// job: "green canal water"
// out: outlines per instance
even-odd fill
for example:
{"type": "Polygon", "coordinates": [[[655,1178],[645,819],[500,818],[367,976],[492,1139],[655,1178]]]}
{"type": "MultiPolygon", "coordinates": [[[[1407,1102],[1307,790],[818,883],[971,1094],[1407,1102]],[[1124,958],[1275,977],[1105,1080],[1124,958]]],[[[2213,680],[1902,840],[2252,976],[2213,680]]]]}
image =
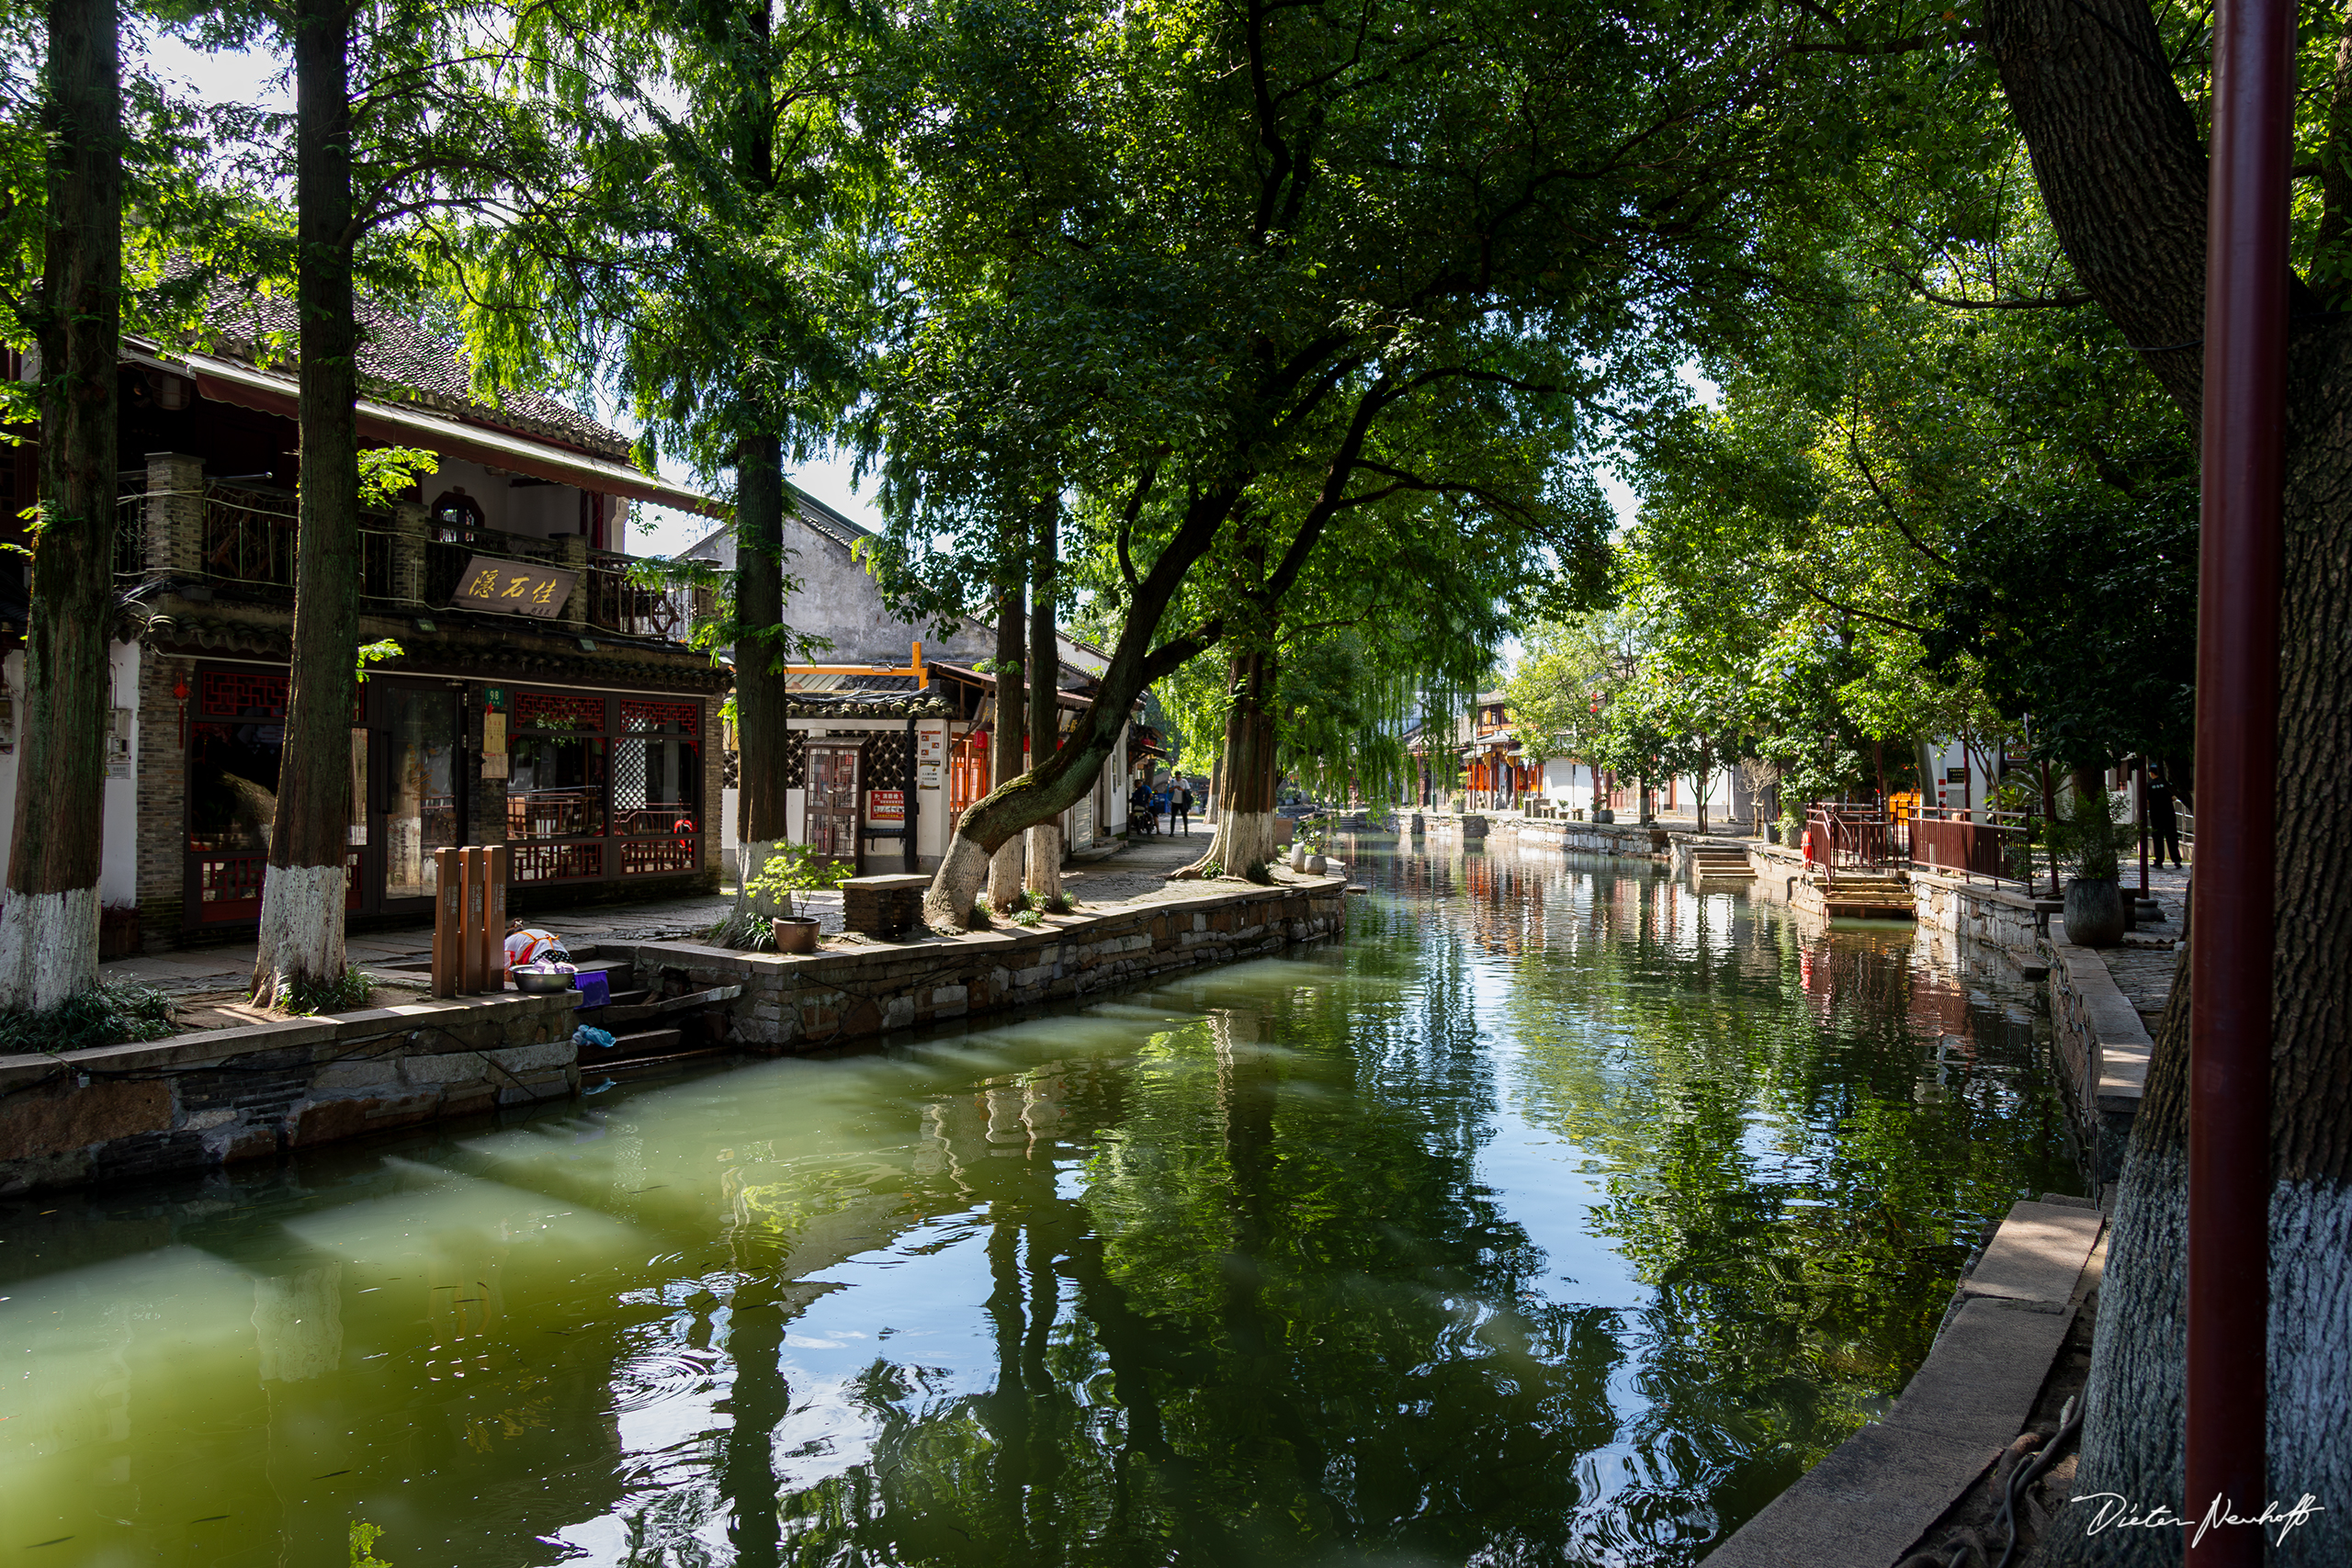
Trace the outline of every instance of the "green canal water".
{"type": "Polygon", "coordinates": [[[1108,999],[832,1059],[761,1061],[201,1182],[0,1205],[0,1562],[342,1566],[352,1520],[381,1527],[378,1555],[400,1568],[557,1564],[1691,1563],[1888,1402],[1920,1359],[1983,1226],[2019,1196],[2077,1187],[2030,1014],[1977,981],[1930,968],[1905,928],[1827,929],[1747,894],[1695,890],[1648,868],[1504,852],[1415,853],[1383,839],[1357,845],[1348,940],[1108,999]]]}

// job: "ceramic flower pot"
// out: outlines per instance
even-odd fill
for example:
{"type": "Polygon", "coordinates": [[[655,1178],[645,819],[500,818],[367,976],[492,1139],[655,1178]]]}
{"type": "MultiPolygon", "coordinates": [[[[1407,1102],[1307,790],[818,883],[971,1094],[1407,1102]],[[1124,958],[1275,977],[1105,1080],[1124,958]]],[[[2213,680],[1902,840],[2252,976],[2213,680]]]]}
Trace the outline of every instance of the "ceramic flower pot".
{"type": "Polygon", "coordinates": [[[2120,944],[2126,928],[2120,885],[2116,879],[2070,878],[2064,891],[2063,917],[2068,941],[2072,944],[2097,948],[2120,944]]]}
{"type": "Polygon", "coordinates": [[[777,917],[773,923],[775,949],[779,953],[813,953],[817,950],[820,924],[817,919],[810,917],[777,917]]]}

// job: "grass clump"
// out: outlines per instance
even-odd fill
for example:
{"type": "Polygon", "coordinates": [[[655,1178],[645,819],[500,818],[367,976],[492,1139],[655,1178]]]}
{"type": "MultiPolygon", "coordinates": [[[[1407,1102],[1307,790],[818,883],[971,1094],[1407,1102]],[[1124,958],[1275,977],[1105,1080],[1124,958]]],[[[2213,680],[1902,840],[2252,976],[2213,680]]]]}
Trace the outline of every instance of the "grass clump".
{"type": "Polygon", "coordinates": [[[325,981],[293,980],[280,985],[272,1002],[276,1010],[301,1017],[354,1010],[365,1008],[379,978],[356,968],[347,968],[340,976],[325,981]]]}
{"type": "Polygon", "coordinates": [[[1043,915],[1036,908],[1023,908],[1012,917],[1012,924],[1023,927],[1036,927],[1043,923],[1043,915]]]}
{"type": "Polygon", "coordinates": [[[158,1039],[175,1033],[171,998],[163,991],[139,983],[105,983],[85,990],[49,1010],[32,1013],[0,1013],[0,1054],[54,1053],[158,1039]]]}

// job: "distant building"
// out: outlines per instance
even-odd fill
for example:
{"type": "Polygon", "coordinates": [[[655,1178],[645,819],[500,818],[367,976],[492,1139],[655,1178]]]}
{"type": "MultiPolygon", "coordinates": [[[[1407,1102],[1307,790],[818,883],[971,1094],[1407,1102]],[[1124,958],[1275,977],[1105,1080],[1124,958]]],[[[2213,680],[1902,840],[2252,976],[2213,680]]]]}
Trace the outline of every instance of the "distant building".
{"type": "MultiPolygon", "coordinates": [[[[893,615],[856,551],[872,532],[790,485],[784,531],[787,574],[802,581],[783,610],[794,632],[831,641],[821,660],[789,668],[793,732],[786,755],[787,833],[867,871],[934,868],[963,811],[994,786],[990,739],[996,720],[994,679],[975,667],[994,656],[994,627],[966,617],[944,637],[893,615]]],[[[1129,768],[1151,749],[1132,720],[1144,707],[1138,699],[1119,745],[1102,765],[1093,789],[1059,818],[1067,852],[1080,852],[1125,831],[1129,768]]],[[[1068,734],[1091,702],[1110,655],[1065,631],[1058,635],[1060,728],[1068,734]]],[[[736,781],[741,760],[730,740],[725,754],[722,844],[730,857],[739,842],[736,781]]],[[[736,561],[733,531],[722,527],[684,552],[730,572],[736,561]]]]}
{"type": "MultiPolygon", "coordinates": [[[[715,886],[720,844],[707,810],[719,787],[715,730],[728,672],[683,642],[691,604],[629,581],[625,523],[633,502],[714,511],[706,498],[631,467],[627,439],[550,398],[520,392],[495,407],[471,400],[457,351],[394,311],[363,305],[357,433],[364,446],[410,446],[438,453],[441,468],[384,510],[363,513],[360,557],[348,563],[362,590],[361,641],[396,640],[402,654],[375,666],[352,716],[349,911],[356,920],[432,912],[436,847],[507,842],[518,909],[605,897],[664,896],[715,886]]],[[[212,323],[228,345],[198,348],[126,336],[119,355],[120,445],[113,710],[100,887],[106,954],[253,930],[277,800],[288,678],[299,462],[296,372],[258,362],[255,344],[296,326],[290,300],[224,300],[212,323]]],[[[12,820],[27,602],[23,557],[0,557],[0,629],[7,691],[0,734],[0,821],[12,820]]],[[[24,542],[18,513],[35,501],[39,428],[0,449],[0,537],[24,542]]],[[[4,373],[28,380],[36,371],[10,354],[4,373]]]]}

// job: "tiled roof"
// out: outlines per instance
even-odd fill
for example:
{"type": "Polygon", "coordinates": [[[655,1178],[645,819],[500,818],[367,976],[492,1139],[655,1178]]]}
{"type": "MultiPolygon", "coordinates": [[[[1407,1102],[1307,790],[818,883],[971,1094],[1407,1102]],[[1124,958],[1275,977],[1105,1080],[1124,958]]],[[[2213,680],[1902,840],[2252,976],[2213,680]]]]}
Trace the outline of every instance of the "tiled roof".
{"type": "MultiPolygon", "coordinates": [[[[362,299],[355,310],[363,334],[358,358],[362,381],[376,389],[489,425],[568,444],[612,458],[626,459],[631,447],[628,439],[550,397],[531,391],[507,390],[497,406],[481,401],[471,393],[458,344],[429,334],[420,324],[390,308],[362,299]]],[[[224,341],[213,345],[238,357],[253,358],[256,343],[265,335],[275,335],[288,346],[281,352],[290,359],[299,324],[296,303],[291,297],[224,290],[216,293],[205,312],[208,331],[224,341]]]]}

